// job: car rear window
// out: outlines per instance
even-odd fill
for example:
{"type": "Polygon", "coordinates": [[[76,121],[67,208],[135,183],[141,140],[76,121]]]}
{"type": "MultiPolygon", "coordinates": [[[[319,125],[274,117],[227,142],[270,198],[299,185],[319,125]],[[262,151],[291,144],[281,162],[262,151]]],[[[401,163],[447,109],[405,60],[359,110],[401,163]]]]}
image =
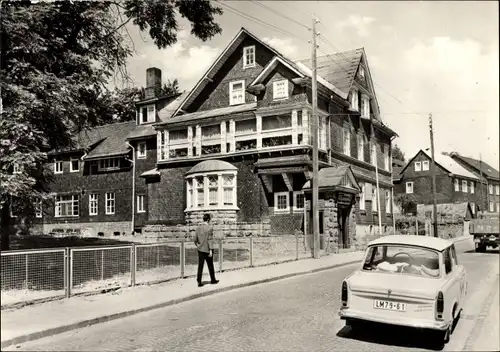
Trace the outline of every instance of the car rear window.
{"type": "Polygon", "coordinates": [[[370,271],[384,272],[405,275],[413,275],[434,278],[440,277],[439,255],[437,251],[425,248],[413,246],[395,245],[378,245],[369,247],[363,266],[363,270],[370,271]]]}

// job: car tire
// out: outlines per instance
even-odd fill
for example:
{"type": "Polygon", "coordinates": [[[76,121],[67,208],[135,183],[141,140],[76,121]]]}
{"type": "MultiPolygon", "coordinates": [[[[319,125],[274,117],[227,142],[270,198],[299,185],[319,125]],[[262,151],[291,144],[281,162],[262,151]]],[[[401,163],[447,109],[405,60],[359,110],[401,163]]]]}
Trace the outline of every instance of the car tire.
{"type": "Polygon", "coordinates": [[[486,245],[476,245],[475,251],[479,253],[484,253],[486,250],[486,245]]]}

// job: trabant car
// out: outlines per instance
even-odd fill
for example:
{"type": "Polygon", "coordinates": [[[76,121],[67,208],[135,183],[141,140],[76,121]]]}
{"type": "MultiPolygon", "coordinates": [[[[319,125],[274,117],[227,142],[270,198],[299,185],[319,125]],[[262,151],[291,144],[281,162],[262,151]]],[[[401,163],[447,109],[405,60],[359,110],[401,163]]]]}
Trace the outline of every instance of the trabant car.
{"type": "Polygon", "coordinates": [[[369,322],[403,326],[421,329],[430,333],[440,343],[445,343],[449,340],[454,324],[459,318],[467,292],[467,274],[464,266],[458,263],[455,247],[453,241],[437,238],[412,235],[393,235],[379,238],[370,242],[367,247],[364,259],[359,268],[343,281],[341,291],[341,307],[338,315],[354,330],[363,322],[369,322]]]}

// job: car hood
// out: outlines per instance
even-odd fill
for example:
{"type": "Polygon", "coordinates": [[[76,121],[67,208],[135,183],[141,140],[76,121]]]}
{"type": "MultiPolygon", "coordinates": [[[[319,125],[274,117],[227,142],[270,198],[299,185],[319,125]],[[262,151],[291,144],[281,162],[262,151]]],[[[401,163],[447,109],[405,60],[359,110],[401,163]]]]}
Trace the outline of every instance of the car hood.
{"type": "Polygon", "coordinates": [[[410,297],[435,298],[443,283],[442,279],[400,274],[396,274],[371,271],[357,271],[347,279],[348,284],[350,289],[354,291],[361,291],[375,293],[386,293],[390,289],[394,295],[401,295],[410,297]]]}

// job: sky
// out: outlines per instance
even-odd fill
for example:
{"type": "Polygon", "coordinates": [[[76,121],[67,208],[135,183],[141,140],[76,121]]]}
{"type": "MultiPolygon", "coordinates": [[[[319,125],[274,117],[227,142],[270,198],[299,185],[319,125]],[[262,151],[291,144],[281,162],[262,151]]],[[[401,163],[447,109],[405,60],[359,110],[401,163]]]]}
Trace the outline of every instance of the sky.
{"type": "Polygon", "coordinates": [[[361,1],[259,1],[225,1],[220,6],[225,13],[217,18],[223,32],[205,43],[191,36],[189,23],[181,20],[177,43],[166,49],[158,50],[149,37],[130,24],[126,26],[136,53],[128,60],[128,71],[135,85],[145,85],[145,69],[153,66],[161,69],[163,81],[175,78],[179,80],[181,90],[190,90],[243,26],[291,59],[302,59],[311,57],[311,26],[314,15],[318,20],[318,55],[364,47],[384,123],[400,135],[393,141],[400,146],[408,160],[421,149],[430,148],[429,114],[432,112],[435,152],[454,151],[468,157],[481,158],[495,168],[499,169],[499,42],[498,1],[455,2],[449,1],[361,1]],[[225,5],[255,18],[246,18],[232,12],[225,5]]]}

